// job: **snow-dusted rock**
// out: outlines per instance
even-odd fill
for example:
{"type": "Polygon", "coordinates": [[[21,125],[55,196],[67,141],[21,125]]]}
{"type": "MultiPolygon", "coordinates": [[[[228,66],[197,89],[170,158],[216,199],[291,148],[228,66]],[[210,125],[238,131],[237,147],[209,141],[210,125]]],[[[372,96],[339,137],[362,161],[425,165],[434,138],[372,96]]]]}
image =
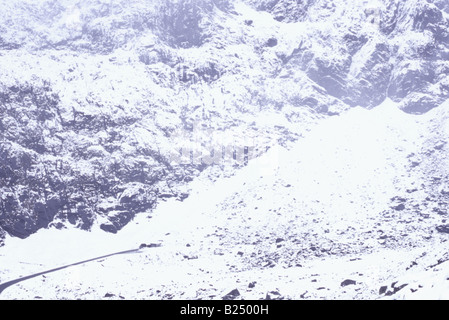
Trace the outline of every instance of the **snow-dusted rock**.
{"type": "MultiPolygon", "coordinates": [[[[102,255],[102,250],[153,241],[164,244],[156,248],[143,246],[125,262],[119,278],[132,285],[124,289],[115,281],[107,289],[98,277],[100,266],[107,269],[104,278],[121,268],[119,257],[68,270],[65,278],[57,277],[39,297],[62,298],[214,298],[233,293],[230,298],[409,298],[431,289],[446,271],[445,255],[439,250],[447,240],[447,215],[449,208],[448,100],[449,96],[449,8],[446,1],[242,0],[107,1],[103,0],[49,1],[14,0],[0,3],[0,243],[8,256],[2,255],[1,281],[32,270],[32,265],[14,269],[28,255],[34,264],[51,268],[56,256],[68,263],[67,249],[51,243],[56,254],[50,257],[39,247],[55,234],[73,244],[73,257],[83,259],[87,253],[102,255]],[[144,265],[161,266],[155,279],[145,278],[144,265]],[[79,273],[86,271],[95,289],[85,291],[79,273]],[[128,275],[133,274],[144,282],[138,284],[128,275]],[[156,249],[154,258],[145,252],[156,249]]],[[[27,296],[18,287],[6,297],[27,296]]],[[[39,287],[37,278],[28,285],[39,287]]]]}

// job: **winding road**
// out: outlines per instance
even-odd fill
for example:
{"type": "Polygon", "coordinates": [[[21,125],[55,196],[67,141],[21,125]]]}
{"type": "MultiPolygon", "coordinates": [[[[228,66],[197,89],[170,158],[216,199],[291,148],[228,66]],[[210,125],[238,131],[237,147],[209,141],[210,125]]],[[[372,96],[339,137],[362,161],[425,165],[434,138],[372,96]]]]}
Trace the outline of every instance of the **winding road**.
{"type": "Polygon", "coordinates": [[[116,255],[135,253],[142,249],[144,247],[154,247],[150,245],[141,245],[138,249],[134,249],[123,251],[118,252],[102,256],[86,260],[63,266],[38,273],[23,277],[16,279],[0,284],[0,295],[7,288],[13,285],[26,280],[43,275],[64,269],[70,267],[78,265],[97,260],[109,257],[116,255]]]}

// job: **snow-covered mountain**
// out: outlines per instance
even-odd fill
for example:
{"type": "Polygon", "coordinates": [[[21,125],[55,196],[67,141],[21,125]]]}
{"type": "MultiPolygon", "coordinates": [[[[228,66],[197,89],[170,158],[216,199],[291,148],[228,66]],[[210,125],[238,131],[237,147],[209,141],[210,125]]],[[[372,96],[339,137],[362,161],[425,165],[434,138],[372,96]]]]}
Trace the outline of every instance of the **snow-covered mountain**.
{"type": "MultiPolygon", "coordinates": [[[[123,281],[130,284],[130,275],[146,279],[140,272],[151,266],[168,265],[156,279],[125,287],[118,283],[109,288],[128,298],[220,298],[228,288],[224,276],[232,271],[232,287],[255,282],[241,297],[263,298],[269,292],[281,292],[283,298],[370,298],[406,292],[389,285],[406,275],[411,294],[434,285],[420,283],[423,278],[441,279],[446,269],[443,246],[449,230],[446,219],[449,202],[449,177],[447,159],[449,76],[449,6],[445,0],[389,0],[367,1],[331,0],[134,0],[130,1],[88,0],[16,0],[0,3],[0,238],[2,266],[0,282],[32,272],[135,247],[144,241],[162,242],[161,248],[143,249],[137,254],[105,260],[103,274],[111,276],[124,261],[123,281]],[[339,262],[343,270],[329,271],[323,266],[339,262]],[[197,279],[195,292],[186,292],[192,279],[197,279]],[[217,285],[207,289],[206,282],[212,279],[217,285]],[[324,275],[312,282],[313,274],[324,275]],[[395,259],[385,262],[396,251],[395,259]],[[178,273],[180,279],[168,279],[178,273]]],[[[103,280],[93,280],[99,273],[99,262],[82,267],[90,280],[73,292],[56,274],[47,284],[50,291],[34,295],[55,298],[103,298],[103,280]]],[[[7,289],[10,298],[27,296],[20,287],[7,289]]]]}
{"type": "MultiPolygon", "coordinates": [[[[0,60],[2,100],[1,109],[2,149],[1,156],[2,196],[1,227],[10,234],[24,238],[42,227],[53,225],[60,227],[69,222],[87,230],[97,222],[107,231],[115,232],[132,219],[135,214],[153,208],[160,197],[185,197],[176,190],[176,184],[191,180],[204,167],[200,161],[172,166],[169,157],[188,139],[201,146],[202,135],[212,130],[217,138],[231,140],[222,144],[232,145],[234,140],[243,136],[257,136],[261,148],[296,137],[301,129],[290,132],[288,127],[310,111],[288,104],[281,113],[284,95],[294,95],[273,74],[281,64],[272,48],[265,45],[271,25],[260,31],[253,31],[242,14],[226,11],[227,6],[212,2],[120,1],[84,1],[80,3],[18,1],[2,3],[2,55],[0,60]],[[270,95],[265,89],[277,85],[277,97],[270,95]],[[192,20],[202,24],[193,29],[192,20]],[[266,120],[277,119],[275,124],[266,120]]],[[[322,103],[334,101],[321,91],[314,93],[322,103]]],[[[313,91],[314,83],[307,79],[303,90],[313,91]]],[[[244,7],[257,17],[258,13],[244,7]]]]}
{"type": "Polygon", "coordinates": [[[67,230],[43,229],[24,240],[8,237],[6,245],[0,249],[1,283],[54,268],[120,251],[138,248],[141,243],[152,244],[130,253],[100,259],[29,279],[7,288],[0,295],[2,299],[232,299],[423,299],[448,298],[449,257],[446,249],[448,233],[446,206],[448,202],[447,166],[435,166],[434,157],[448,161],[448,151],[439,139],[449,134],[449,103],[442,105],[423,116],[411,115],[401,112],[395,103],[388,101],[371,110],[355,108],[319,123],[290,149],[276,146],[228,178],[210,179],[216,176],[213,166],[204,170],[191,184],[190,196],[182,202],[170,199],[155,208],[151,219],[141,214],[116,234],[105,233],[98,226],[89,233],[70,226],[67,230]]]}

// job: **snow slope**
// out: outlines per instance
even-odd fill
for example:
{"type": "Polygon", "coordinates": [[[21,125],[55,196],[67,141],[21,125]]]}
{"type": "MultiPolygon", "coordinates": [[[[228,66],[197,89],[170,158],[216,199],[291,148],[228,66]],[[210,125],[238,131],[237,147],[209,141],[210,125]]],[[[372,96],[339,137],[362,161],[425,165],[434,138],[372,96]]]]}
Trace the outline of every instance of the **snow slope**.
{"type": "MultiPolygon", "coordinates": [[[[206,170],[190,184],[190,196],[182,202],[171,198],[160,204],[150,217],[141,214],[115,235],[107,234],[96,228],[89,232],[76,229],[57,230],[53,229],[41,230],[24,240],[6,238],[7,246],[0,248],[0,283],[26,275],[106,254],[139,247],[140,243],[161,243],[161,247],[143,248],[137,253],[116,256],[66,269],[19,283],[7,289],[0,295],[2,299],[220,299],[233,289],[238,289],[241,299],[373,299],[448,298],[449,257],[445,248],[448,235],[435,228],[445,222],[447,214],[436,213],[429,208],[417,211],[413,205],[424,199],[434,185],[428,183],[429,172],[436,169],[423,161],[417,166],[410,160],[424,154],[439,141],[447,139],[449,102],[423,116],[410,115],[399,110],[393,102],[387,100],[379,106],[370,110],[355,108],[317,124],[289,149],[277,145],[229,178],[214,178],[213,167],[206,170]]],[[[443,159],[448,153],[444,146],[433,150],[443,159]]],[[[443,175],[439,183],[441,188],[448,177],[443,175]]]]}

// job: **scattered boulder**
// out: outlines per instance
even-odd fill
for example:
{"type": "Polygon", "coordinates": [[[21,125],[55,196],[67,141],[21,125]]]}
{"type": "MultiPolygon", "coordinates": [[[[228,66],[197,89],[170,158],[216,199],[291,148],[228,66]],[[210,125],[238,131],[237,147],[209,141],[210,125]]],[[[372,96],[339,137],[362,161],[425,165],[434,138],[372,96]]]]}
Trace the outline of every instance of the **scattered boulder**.
{"type": "Polygon", "coordinates": [[[356,283],[356,281],[349,279],[344,280],[341,284],[342,288],[343,287],[350,285],[355,285],[356,283]]]}
{"type": "Polygon", "coordinates": [[[435,145],[434,148],[437,150],[442,150],[446,144],[446,142],[442,141],[444,142],[441,142],[435,145]]]}
{"type": "Polygon", "coordinates": [[[411,165],[413,169],[415,167],[416,167],[420,165],[420,162],[418,161],[412,161],[411,165]]]}
{"type": "Polygon", "coordinates": [[[379,289],[379,293],[380,295],[385,294],[388,288],[388,286],[383,286],[379,289]]]}
{"type": "Polygon", "coordinates": [[[100,225],[100,229],[101,229],[106,232],[112,233],[116,234],[118,230],[117,229],[113,224],[107,223],[109,224],[102,224],[100,225]]]}
{"type": "Polygon", "coordinates": [[[239,293],[238,289],[235,289],[229,292],[229,293],[222,297],[223,300],[233,300],[240,296],[240,291],[239,293]]]}
{"type": "Polygon", "coordinates": [[[400,203],[406,202],[407,199],[404,198],[399,196],[394,196],[396,197],[391,198],[391,201],[395,201],[402,202],[400,203]]]}
{"type": "Polygon", "coordinates": [[[276,263],[270,260],[271,261],[269,261],[264,265],[262,266],[265,268],[272,268],[276,266],[276,263]]]}
{"type": "Polygon", "coordinates": [[[449,195],[449,185],[444,185],[439,188],[441,189],[439,189],[441,194],[444,195],[449,195]]]}
{"type": "Polygon", "coordinates": [[[393,295],[408,285],[409,284],[403,284],[399,286],[396,286],[397,282],[395,282],[391,284],[392,290],[387,291],[385,294],[387,296],[391,296],[393,295]]]}
{"type": "Polygon", "coordinates": [[[193,260],[198,259],[198,256],[196,255],[183,255],[183,259],[184,258],[188,260],[193,260]]]}
{"type": "Polygon", "coordinates": [[[269,40],[268,38],[266,45],[269,47],[273,47],[277,45],[278,44],[278,40],[275,38],[270,38],[269,40]]]}
{"type": "Polygon", "coordinates": [[[449,225],[439,225],[441,226],[437,226],[436,229],[438,232],[443,233],[449,233],[449,225]]]}
{"type": "Polygon", "coordinates": [[[405,205],[401,203],[401,204],[398,205],[393,207],[392,208],[397,211],[401,211],[405,209],[405,205]]]}
{"type": "Polygon", "coordinates": [[[415,262],[417,261],[412,261],[412,262],[409,267],[406,268],[406,270],[409,270],[410,269],[414,266],[419,265],[415,262]]]}
{"type": "Polygon", "coordinates": [[[265,300],[282,300],[282,296],[281,295],[278,291],[271,291],[266,294],[265,300]]]}
{"type": "Polygon", "coordinates": [[[441,209],[442,208],[436,207],[435,207],[431,210],[434,212],[440,215],[446,215],[447,213],[446,211],[441,209]]]}
{"type": "Polygon", "coordinates": [[[177,200],[183,202],[189,195],[185,193],[181,193],[176,199],[177,200]]]}

